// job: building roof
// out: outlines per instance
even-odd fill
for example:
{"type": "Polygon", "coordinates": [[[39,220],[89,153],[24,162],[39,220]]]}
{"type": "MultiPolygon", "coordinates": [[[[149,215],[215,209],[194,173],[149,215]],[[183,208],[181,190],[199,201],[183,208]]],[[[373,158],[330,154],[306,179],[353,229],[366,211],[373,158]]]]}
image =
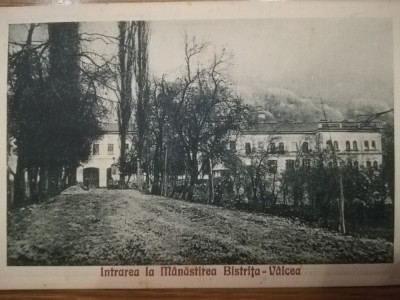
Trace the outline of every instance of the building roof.
{"type": "MultiPolygon", "coordinates": [[[[316,132],[339,131],[379,131],[381,127],[380,123],[374,122],[367,123],[342,121],[341,122],[323,121],[318,122],[287,122],[283,123],[275,122],[261,122],[253,125],[242,132],[246,134],[269,133],[274,133],[278,134],[285,133],[297,133],[304,134],[308,133],[311,134],[316,132]]],[[[106,123],[103,128],[106,133],[118,133],[118,123],[106,123]]],[[[132,123],[129,128],[128,132],[133,133],[136,131],[132,123]]]]}
{"type": "Polygon", "coordinates": [[[245,131],[254,132],[275,132],[279,133],[288,132],[292,132],[294,133],[299,132],[303,133],[304,132],[313,132],[318,128],[318,124],[316,123],[282,123],[272,122],[270,123],[267,122],[263,123],[259,123],[245,131]]]}
{"type": "MultiPolygon", "coordinates": [[[[103,126],[105,133],[117,133],[119,132],[118,123],[105,123],[103,126]]],[[[134,127],[131,123],[128,130],[130,132],[134,132],[134,127]]]]}
{"type": "Polygon", "coordinates": [[[245,133],[251,134],[260,133],[299,133],[303,134],[308,133],[336,131],[379,131],[381,128],[380,124],[376,122],[367,123],[353,122],[342,121],[336,122],[328,121],[330,122],[323,121],[318,122],[287,122],[283,123],[273,122],[261,122],[254,125],[243,131],[245,133]]]}

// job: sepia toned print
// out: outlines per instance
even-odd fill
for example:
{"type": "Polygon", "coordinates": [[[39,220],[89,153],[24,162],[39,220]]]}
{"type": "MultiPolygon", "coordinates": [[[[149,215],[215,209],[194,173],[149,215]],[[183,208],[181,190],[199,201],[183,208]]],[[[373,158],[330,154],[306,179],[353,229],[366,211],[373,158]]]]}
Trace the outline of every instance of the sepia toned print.
{"type": "MultiPolygon", "coordinates": [[[[135,21],[92,23],[36,23],[9,25],[8,80],[8,169],[7,266],[163,265],[220,265],[393,263],[394,199],[393,46],[391,21],[383,18],[337,19],[214,20],[208,21],[135,21]]],[[[233,267],[226,270],[229,274],[246,270],[233,267]]],[[[301,271],[286,269],[294,274],[301,271]]]]}

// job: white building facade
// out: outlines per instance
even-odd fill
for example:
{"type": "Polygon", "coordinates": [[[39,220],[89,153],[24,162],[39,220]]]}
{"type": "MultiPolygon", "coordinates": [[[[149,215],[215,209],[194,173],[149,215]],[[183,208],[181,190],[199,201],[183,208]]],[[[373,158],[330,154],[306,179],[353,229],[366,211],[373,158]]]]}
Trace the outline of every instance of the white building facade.
{"type": "MultiPolygon", "coordinates": [[[[76,176],[77,182],[86,185],[93,187],[107,187],[112,180],[114,182],[119,180],[119,173],[117,165],[121,149],[121,144],[119,136],[118,125],[117,123],[109,123],[105,129],[105,133],[102,138],[103,139],[94,142],[91,147],[91,155],[87,163],[82,163],[80,167],[78,167],[76,176]]],[[[125,146],[125,151],[128,152],[132,146],[131,138],[134,131],[129,131],[128,137],[125,146]]]]}
{"type": "Polygon", "coordinates": [[[254,128],[242,132],[237,139],[231,141],[229,147],[243,157],[245,164],[250,165],[251,154],[267,150],[267,147],[269,153],[267,158],[271,165],[276,165],[277,172],[285,170],[287,166],[294,162],[300,152],[307,153],[311,153],[317,149],[317,146],[321,149],[327,148],[335,150],[336,157],[342,162],[351,163],[355,166],[361,166],[379,168],[382,163],[382,144],[381,129],[379,123],[335,122],[328,122],[323,121],[314,123],[283,123],[265,122],[257,124],[254,128]]]}
{"type": "MultiPolygon", "coordinates": [[[[277,172],[281,172],[294,163],[299,153],[312,153],[317,147],[334,148],[339,161],[351,162],[355,166],[361,166],[379,168],[382,163],[382,140],[379,123],[331,122],[322,121],[311,123],[289,123],[261,122],[251,129],[243,131],[236,139],[232,139],[228,146],[231,150],[235,150],[243,159],[246,165],[251,165],[251,154],[259,152],[268,148],[268,163],[275,167],[277,172]]],[[[121,147],[117,124],[107,124],[104,136],[99,140],[93,143],[91,156],[88,162],[81,165],[77,170],[77,182],[94,187],[106,187],[119,180],[119,171],[117,167],[121,147]]],[[[217,178],[226,168],[219,163],[213,169],[217,178]]],[[[130,130],[125,148],[127,152],[132,147],[131,142],[134,132],[130,130]]]]}

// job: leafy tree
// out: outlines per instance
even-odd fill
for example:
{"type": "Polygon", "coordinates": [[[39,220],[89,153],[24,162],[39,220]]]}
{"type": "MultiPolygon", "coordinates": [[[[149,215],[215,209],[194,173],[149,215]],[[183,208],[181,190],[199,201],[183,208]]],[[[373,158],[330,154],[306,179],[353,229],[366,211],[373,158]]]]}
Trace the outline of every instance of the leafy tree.
{"type": "Polygon", "coordinates": [[[253,148],[250,154],[242,156],[242,159],[245,163],[244,174],[248,179],[251,188],[251,192],[254,208],[257,209],[261,208],[265,209],[267,204],[266,202],[268,198],[273,202],[276,202],[275,196],[276,198],[275,190],[278,173],[277,159],[279,155],[279,149],[275,148],[275,145],[279,138],[272,135],[267,137],[265,145],[262,146],[257,149],[253,148]]]}
{"type": "Polygon", "coordinates": [[[195,185],[202,167],[198,168],[201,162],[212,160],[211,153],[216,153],[217,146],[215,142],[221,137],[228,136],[231,130],[236,127],[236,122],[239,121],[242,108],[241,100],[233,95],[227,74],[227,69],[230,64],[231,56],[224,49],[218,54],[214,53],[209,65],[205,65],[202,56],[208,47],[207,43],[198,43],[194,37],[190,41],[186,35],[184,47],[185,61],[185,72],[178,80],[179,94],[171,106],[173,119],[172,124],[184,150],[187,169],[190,180],[186,199],[192,200],[195,185]]]}
{"type": "Polygon", "coordinates": [[[372,214],[372,207],[378,208],[379,204],[382,211],[382,203],[388,194],[388,190],[385,186],[382,168],[377,168],[361,166],[355,166],[351,163],[352,157],[347,157],[345,161],[335,157],[330,148],[323,149],[317,140],[315,149],[311,152],[305,153],[299,152],[296,158],[296,164],[291,168],[283,172],[281,188],[284,195],[293,201],[294,206],[307,204],[306,207],[310,208],[311,215],[315,218],[321,218],[326,225],[332,221],[337,221],[340,213],[339,200],[341,191],[338,172],[342,174],[344,206],[343,212],[347,218],[346,222],[358,226],[366,219],[351,215],[352,211],[361,209],[364,210],[368,208],[372,214]],[[307,164],[303,164],[305,160],[308,160],[307,164]]]}
{"type": "Polygon", "coordinates": [[[38,149],[29,149],[34,142],[36,134],[35,133],[37,125],[41,106],[40,102],[43,97],[43,89],[40,89],[39,81],[44,86],[41,76],[42,70],[40,58],[37,51],[45,47],[42,45],[35,47],[32,42],[33,35],[36,25],[31,23],[28,30],[26,41],[21,45],[17,51],[9,53],[9,77],[8,112],[8,132],[10,144],[15,138],[15,142],[17,161],[17,166],[14,178],[14,185],[15,189],[14,196],[14,205],[21,205],[25,199],[25,174],[27,166],[31,165],[32,157],[36,157],[38,149]]]}
{"type": "Polygon", "coordinates": [[[168,173],[167,167],[172,164],[174,165],[180,162],[173,159],[176,151],[172,152],[173,146],[170,141],[174,140],[174,134],[172,126],[170,126],[170,122],[172,119],[170,106],[179,93],[179,91],[176,84],[167,82],[164,78],[159,79],[161,80],[153,79],[151,86],[149,111],[148,116],[149,132],[152,138],[152,147],[149,147],[151,142],[147,143],[148,147],[147,149],[151,148],[152,150],[153,173],[154,177],[152,188],[152,193],[157,194],[166,194],[166,189],[168,173]]]}
{"type": "Polygon", "coordinates": [[[383,120],[382,142],[383,160],[383,164],[382,168],[384,179],[388,186],[390,193],[390,197],[393,202],[394,198],[395,185],[394,182],[395,174],[394,170],[395,168],[394,151],[395,147],[394,136],[394,120],[393,116],[387,116],[383,120]]]}
{"type": "Polygon", "coordinates": [[[131,121],[134,105],[133,93],[132,89],[136,54],[136,36],[137,28],[135,22],[119,22],[118,25],[119,30],[118,43],[118,69],[116,75],[116,79],[118,83],[118,95],[119,93],[117,109],[120,144],[120,153],[119,164],[121,185],[123,186],[125,183],[126,146],[127,136],[131,121]]]}
{"type": "MultiPolygon", "coordinates": [[[[53,23],[47,25],[48,31],[48,39],[36,45],[31,42],[34,30],[38,25],[31,25],[28,32],[26,43],[18,44],[10,51],[9,64],[9,135],[15,142],[18,161],[17,171],[15,175],[15,204],[21,204],[25,198],[25,172],[28,176],[30,196],[34,199],[57,193],[67,184],[73,183],[76,169],[80,162],[88,159],[90,154],[90,146],[92,142],[100,137],[102,133],[100,120],[102,111],[95,93],[95,88],[86,86],[88,72],[82,76],[82,71],[79,27],[79,23],[53,23]],[[81,92],[84,87],[86,92],[81,92]]],[[[43,31],[46,25],[40,25],[43,31]]]]}
{"type": "Polygon", "coordinates": [[[136,120],[137,136],[134,140],[136,145],[136,162],[138,185],[140,190],[142,186],[142,159],[148,124],[147,123],[147,115],[149,99],[148,72],[148,54],[149,28],[147,23],[143,21],[133,22],[118,22],[119,33],[118,38],[118,47],[117,66],[114,75],[115,86],[107,86],[116,93],[117,99],[117,109],[119,132],[121,146],[120,151],[119,166],[121,173],[121,184],[123,187],[125,178],[128,172],[133,173],[126,167],[127,159],[125,146],[128,136],[128,132],[132,125],[134,113],[136,108],[136,120]]]}
{"type": "Polygon", "coordinates": [[[142,166],[143,152],[145,141],[145,137],[148,132],[148,123],[147,119],[149,100],[148,68],[148,54],[149,32],[149,27],[147,23],[143,21],[137,21],[137,51],[134,68],[134,71],[136,83],[136,94],[137,100],[136,121],[138,134],[136,146],[137,150],[137,169],[138,185],[140,190],[142,184],[142,177],[141,172],[142,166]]]}

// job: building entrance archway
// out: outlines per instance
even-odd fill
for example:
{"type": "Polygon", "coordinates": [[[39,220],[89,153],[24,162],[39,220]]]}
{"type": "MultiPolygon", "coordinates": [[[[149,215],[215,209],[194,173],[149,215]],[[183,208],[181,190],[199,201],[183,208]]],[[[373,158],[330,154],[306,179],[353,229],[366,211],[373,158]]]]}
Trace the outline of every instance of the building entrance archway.
{"type": "Polygon", "coordinates": [[[98,188],[99,186],[99,168],[85,168],[83,171],[83,181],[84,185],[90,188],[98,188]]]}

